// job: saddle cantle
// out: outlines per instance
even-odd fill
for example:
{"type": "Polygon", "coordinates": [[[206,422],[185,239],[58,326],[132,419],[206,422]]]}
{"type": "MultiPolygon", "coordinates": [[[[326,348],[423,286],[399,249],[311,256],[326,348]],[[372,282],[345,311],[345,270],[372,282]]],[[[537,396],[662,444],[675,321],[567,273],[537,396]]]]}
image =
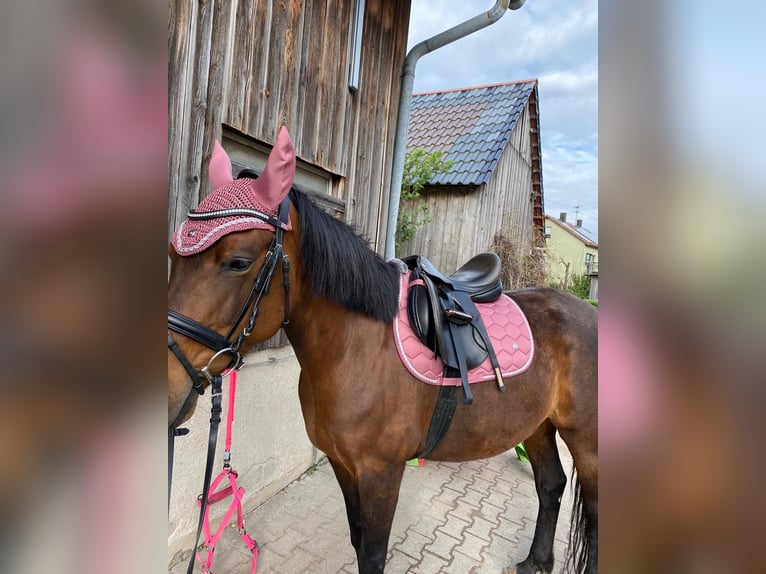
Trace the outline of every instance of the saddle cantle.
{"type": "Polygon", "coordinates": [[[411,271],[407,303],[408,318],[417,337],[441,359],[445,366],[445,374],[450,375],[447,370],[458,374],[463,382],[464,404],[471,404],[473,399],[466,373],[480,364],[489,356],[496,375],[498,387],[501,391],[505,390],[498,362],[482,319],[474,303],[488,303],[497,300],[502,293],[499,257],[493,253],[483,253],[474,257],[448,277],[436,269],[430,261],[421,256],[412,256],[403,260],[411,271]]]}

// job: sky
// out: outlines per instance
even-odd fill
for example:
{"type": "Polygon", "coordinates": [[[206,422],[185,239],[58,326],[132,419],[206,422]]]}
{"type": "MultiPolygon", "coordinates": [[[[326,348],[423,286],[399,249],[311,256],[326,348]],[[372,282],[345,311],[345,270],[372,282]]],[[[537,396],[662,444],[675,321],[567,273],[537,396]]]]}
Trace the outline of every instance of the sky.
{"type": "MultiPolygon", "coordinates": [[[[541,129],[544,206],[546,214],[558,217],[560,212],[568,212],[568,221],[574,221],[576,210],[585,228],[598,233],[598,0],[528,0],[518,11],[510,10],[495,24],[422,57],[417,65],[414,88],[416,92],[467,87],[535,78],[539,80],[539,104],[541,129]]],[[[408,49],[417,43],[490,9],[493,0],[413,0],[408,49]]]]}

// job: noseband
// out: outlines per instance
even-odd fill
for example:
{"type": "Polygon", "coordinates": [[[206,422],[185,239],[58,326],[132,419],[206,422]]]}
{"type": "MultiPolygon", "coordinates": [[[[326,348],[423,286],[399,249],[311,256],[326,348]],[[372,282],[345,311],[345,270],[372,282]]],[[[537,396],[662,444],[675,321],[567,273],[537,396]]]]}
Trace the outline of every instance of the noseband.
{"type": "Polygon", "coordinates": [[[201,395],[204,393],[205,381],[212,384],[215,376],[210,371],[212,363],[221,355],[231,355],[231,360],[227,368],[238,370],[242,365],[241,346],[245,339],[249,337],[255,326],[262,297],[268,292],[279,261],[282,260],[283,280],[285,300],[283,326],[289,324],[289,299],[290,283],[289,278],[290,264],[288,256],[284,253],[283,237],[289,214],[289,199],[285,198],[280,205],[277,219],[259,211],[250,209],[229,209],[200,213],[192,211],[188,213],[189,219],[205,220],[242,215],[257,218],[275,227],[275,234],[254,284],[244,304],[233,323],[228,333],[224,336],[204,325],[178,312],[168,309],[168,348],[172,351],[191,378],[193,389],[201,395]],[[213,350],[214,354],[202,369],[195,369],[173,339],[171,331],[186,336],[213,350]],[[234,340],[233,335],[253,304],[246,325],[234,340]]]}

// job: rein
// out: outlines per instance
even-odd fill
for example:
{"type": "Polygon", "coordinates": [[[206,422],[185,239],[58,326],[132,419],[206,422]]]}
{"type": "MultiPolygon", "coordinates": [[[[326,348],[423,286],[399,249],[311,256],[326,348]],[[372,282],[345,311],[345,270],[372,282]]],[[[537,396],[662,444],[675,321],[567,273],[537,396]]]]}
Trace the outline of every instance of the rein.
{"type": "MultiPolygon", "coordinates": [[[[195,542],[187,573],[191,574],[207,508],[221,412],[222,375],[212,375],[211,366],[221,355],[231,355],[231,360],[227,368],[237,372],[244,364],[241,353],[241,346],[254,330],[262,297],[268,293],[279,262],[282,261],[283,281],[285,300],[283,326],[289,324],[290,261],[283,248],[283,237],[289,214],[289,200],[286,196],[279,207],[277,218],[254,210],[246,210],[247,214],[231,209],[203,213],[189,212],[189,219],[213,219],[238,215],[254,216],[275,227],[275,234],[250,293],[227,334],[223,336],[206,326],[178,312],[168,309],[168,346],[191,378],[193,389],[200,395],[204,394],[205,380],[211,385],[211,409],[210,428],[202,495],[200,499],[200,514],[195,542]],[[213,355],[204,367],[196,370],[174,340],[171,331],[192,339],[214,351],[213,355]],[[252,308],[245,326],[236,338],[232,340],[233,335],[244,319],[251,304],[252,308]]],[[[168,484],[168,511],[170,506],[174,444],[175,437],[187,434],[189,429],[168,428],[168,457],[169,461],[168,484]]]]}

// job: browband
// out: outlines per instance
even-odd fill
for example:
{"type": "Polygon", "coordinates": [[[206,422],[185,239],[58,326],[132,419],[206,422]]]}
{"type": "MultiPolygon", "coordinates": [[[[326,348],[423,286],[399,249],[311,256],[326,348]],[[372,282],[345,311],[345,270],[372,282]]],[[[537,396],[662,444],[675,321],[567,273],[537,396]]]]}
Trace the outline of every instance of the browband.
{"type": "Polygon", "coordinates": [[[242,208],[232,208],[207,212],[188,211],[187,216],[189,220],[206,220],[222,218],[234,216],[250,216],[255,217],[275,227],[280,227],[286,229],[287,222],[281,222],[278,218],[254,209],[242,208]]]}

